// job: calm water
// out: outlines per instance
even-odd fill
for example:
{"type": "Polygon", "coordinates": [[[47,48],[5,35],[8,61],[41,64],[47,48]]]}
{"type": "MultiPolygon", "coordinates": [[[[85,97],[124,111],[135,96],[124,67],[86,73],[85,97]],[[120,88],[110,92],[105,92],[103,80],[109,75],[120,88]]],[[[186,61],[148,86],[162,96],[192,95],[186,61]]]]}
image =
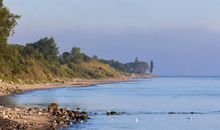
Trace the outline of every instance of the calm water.
{"type": "Polygon", "coordinates": [[[171,78],[167,77],[165,78],[148,79],[142,80],[142,79],[129,82],[112,84],[108,84],[81,88],[66,88],[35,91],[21,95],[5,97],[0,99],[0,103],[3,104],[25,106],[34,106],[45,107],[52,102],[56,102],[63,107],[71,109],[74,109],[78,107],[89,112],[98,113],[97,115],[93,115],[91,120],[83,124],[79,124],[69,129],[76,130],[220,130],[220,77],[181,77],[171,78]],[[109,110],[113,110],[119,112],[125,112],[125,114],[109,117],[103,114],[109,110]],[[170,112],[175,112],[178,114],[167,114],[170,112]],[[197,114],[189,114],[192,112],[197,114]]]}

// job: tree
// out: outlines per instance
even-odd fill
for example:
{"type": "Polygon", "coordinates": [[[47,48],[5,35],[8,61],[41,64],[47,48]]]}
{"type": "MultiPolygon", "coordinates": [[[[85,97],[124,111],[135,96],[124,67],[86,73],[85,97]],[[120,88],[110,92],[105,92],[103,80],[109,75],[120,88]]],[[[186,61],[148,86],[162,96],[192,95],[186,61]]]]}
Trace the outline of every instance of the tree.
{"type": "Polygon", "coordinates": [[[13,48],[7,45],[7,41],[10,35],[11,36],[13,34],[14,30],[13,30],[17,23],[16,20],[21,16],[16,15],[12,13],[4,6],[3,1],[4,0],[0,0],[0,76],[4,75],[4,77],[8,77],[6,76],[9,75],[10,72],[14,71],[15,68],[18,67],[20,60],[19,54],[16,53],[18,52],[17,48],[13,48]]]}
{"type": "Polygon", "coordinates": [[[58,62],[58,55],[59,53],[57,45],[56,45],[55,41],[52,37],[50,38],[46,38],[48,37],[44,38],[43,38],[38,41],[34,43],[27,44],[24,50],[24,54],[27,56],[34,57],[38,59],[42,57],[46,60],[50,62],[58,62]]]}
{"type": "MultiPolygon", "coordinates": [[[[15,27],[17,23],[16,20],[21,17],[12,13],[4,6],[3,1],[4,0],[0,0],[0,45],[2,44],[6,44],[7,40],[10,35],[14,33],[14,32],[13,28],[15,27]]],[[[0,46],[1,49],[3,47],[1,46],[0,46]]]]}
{"type": "Polygon", "coordinates": [[[154,65],[153,61],[151,59],[150,64],[150,73],[152,74],[153,73],[154,65]]]}
{"type": "Polygon", "coordinates": [[[99,59],[98,56],[94,55],[92,58],[92,59],[97,60],[99,59]]]}
{"type": "Polygon", "coordinates": [[[73,49],[72,47],[71,53],[74,59],[74,62],[79,62],[83,61],[84,56],[82,52],[81,54],[81,49],[76,47],[74,47],[73,49]]]}
{"type": "Polygon", "coordinates": [[[25,57],[29,57],[34,58],[39,60],[43,59],[43,54],[38,51],[38,49],[36,49],[31,45],[33,44],[27,44],[22,51],[22,55],[25,57]]]}
{"type": "Polygon", "coordinates": [[[68,52],[64,52],[61,56],[61,64],[64,64],[73,62],[73,58],[72,54],[68,52]]]}
{"type": "Polygon", "coordinates": [[[16,20],[20,17],[17,15],[13,14],[4,6],[3,1],[4,0],[0,0],[0,62],[4,62],[3,60],[6,58],[3,58],[11,55],[9,51],[10,51],[8,46],[7,45],[7,41],[9,36],[14,33],[13,29],[16,25],[17,24],[16,20]]]}

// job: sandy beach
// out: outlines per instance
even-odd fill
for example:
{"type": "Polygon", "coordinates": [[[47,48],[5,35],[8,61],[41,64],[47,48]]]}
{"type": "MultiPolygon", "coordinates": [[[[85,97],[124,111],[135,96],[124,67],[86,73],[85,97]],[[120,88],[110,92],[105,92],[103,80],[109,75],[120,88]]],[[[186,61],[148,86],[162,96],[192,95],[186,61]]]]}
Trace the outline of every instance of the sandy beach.
{"type": "Polygon", "coordinates": [[[101,79],[71,79],[63,81],[61,82],[63,83],[51,83],[33,84],[18,84],[20,85],[15,84],[1,83],[0,81],[0,96],[5,96],[13,94],[20,94],[25,92],[37,90],[41,90],[55,88],[72,87],[85,87],[100,84],[105,84],[117,82],[124,82],[128,81],[132,79],[141,78],[153,78],[157,76],[152,75],[148,75],[132,74],[132,75],[120,77],[115,78],[101,79]]]}
{"type": "Polygon", "coordinates": [[[121,78],[115,79],[117,78],[114,78],[110,79],[104,79],[100,80],[90,79],[92,80],[81,79],[69,80],[62,83],[51,83],[33,84],[28,84],[18,85],[14,84],[0,83],[0,96],[5,96],[13,94],[20,94],[25,92],[37,90],[41,90],[55,88],[72,87],[83,87],[95,85],[100,84],[104,84],[118,82],[125,82],[129,80],[131,78],[121,78]]]}

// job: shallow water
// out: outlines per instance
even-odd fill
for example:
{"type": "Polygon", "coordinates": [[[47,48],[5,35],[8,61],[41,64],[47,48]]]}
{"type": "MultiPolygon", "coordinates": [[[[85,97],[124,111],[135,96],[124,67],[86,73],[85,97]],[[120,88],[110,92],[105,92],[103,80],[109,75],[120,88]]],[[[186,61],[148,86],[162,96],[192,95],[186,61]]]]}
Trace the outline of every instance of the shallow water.
{"type": "Polygon", "coordinates": [[[76,88],[64,88],[54,89],[35,91],[20,95],[4,97],[0,99],[0,104],[24,106],[29,106],[46,107],[49,103],[54,102],[65,108],[74,109],[78,107],[84,110],[94,113],[99,113],[96,115],[91,115],[92,119],[83,124],[79,124],[68,130],[220,130],[220,77],[162,77],[164,78],[146,79],[134,80],[130,82],[126,82],[120,83],[99,85],[90,87],[76,88]],[[119,112],[125,112],[123,115],[113,116],[110,117],[103,114],[110,110],[113,110],[119,112]],[[171,112],[176,114],[168,114],[171,112]]]}

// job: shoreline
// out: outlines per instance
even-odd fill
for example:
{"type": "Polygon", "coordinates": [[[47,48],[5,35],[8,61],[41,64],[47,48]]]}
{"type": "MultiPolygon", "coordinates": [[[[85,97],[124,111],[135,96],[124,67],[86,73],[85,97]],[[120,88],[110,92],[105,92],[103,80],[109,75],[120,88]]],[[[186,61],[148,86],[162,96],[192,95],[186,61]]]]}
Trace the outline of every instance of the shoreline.
{"type": "Polygon", "coordinates": [[[75,87],[86,87],[94,85],[103,84],[112,83],[121,82],[125,82],[131,79],[129,78],[125,78],[123,79],[102,79],[98,80],[94,79],[77,79],[65,81],[64,83],[55,83],[57,82],[51,83],[33,84],[23,84],[19,85],[13,84],[4,83],[0,83],[0,97],[5,96],[9,96],[15,94],[21,94],[27,92],[38,90],[43,90],[57,88],[75,87]]]}
{"type": "Polygon", "coordinates": [[[2,83],[0,81],[0,97],[5,96],[9,96],[15,94],[21,94],[27,92],[38,90],[43,90],[57,88],[62,88],[81,87],[86,87],[101,84],[108,84],[120,82],[125,82],[129,81],[133,79],[147,78],[147,79],[151,78],[155,78],[158,76],[152,75],[147,75],[133,74],[129,76],[127,76],[114,78],[100,79],[74,79],[66,80],[62,83],[55,82],[53,83],[32,84],[22,84],[18,85],[14,84],[2,83]]]}
{"type": "MultiPolygon", "coordinates": [[[[39,108],[34,108],[37,110],[31,114],[29,110],[33,108],[20,108],[16,106],[14,107],[8,107],[0,106],[0,130],[2,129],[6,129],[10,128],[14,129],[14,128],[19,130],[20,129],[32,130],[33,129],[43,129],[47,130],[52,128],[50,127],[53,122],[53,116],[48,112],[39,108]],[[20,115],[18,116],[12,116],[14,115],[20,115]],[[2,125],[2,124],[6,124],[7,125],[2,125]]],[[[4,93],[0,92],[0,98],[3,96],[7,96],[15,94],[20,94],[37,90],[43,90],[56,88],[79,87],[87,87],[100,84],[106,84],[122,82],[127,82],[133,79],[148,78],[154,78],[157,76],[149,75],[134,75],[130,76],[127,76],[118,78],[98,79],[100,80],[94,79],[74,79],[76,80],[67,81],[63,83],[49,83],[45,84],[21,85],[14,85],[4,84],[0,83],[0,88],[1,87],[0,91],[8,90],[13,92],[14,93],[8,92],[4,93]],[[6,88],[2,89],[3,88],[1,85],[6,85],[6,88]]]]}
{"type": "Polygon", "coordinates": [[[126,82],[130,80],[131,79],[127,78],[125,79],[103,79],[99,80],[89,79],[80,79],[76,80],[63,83],[53,83],[43,84],[27,85],[21,85],[23,93],[24,92],[26,92],[38,90],[43,90],[59,88],[66,88],[83,87],[87,87],[95,85],[104,84],[108,84],[120,82],[126,82]]]}

